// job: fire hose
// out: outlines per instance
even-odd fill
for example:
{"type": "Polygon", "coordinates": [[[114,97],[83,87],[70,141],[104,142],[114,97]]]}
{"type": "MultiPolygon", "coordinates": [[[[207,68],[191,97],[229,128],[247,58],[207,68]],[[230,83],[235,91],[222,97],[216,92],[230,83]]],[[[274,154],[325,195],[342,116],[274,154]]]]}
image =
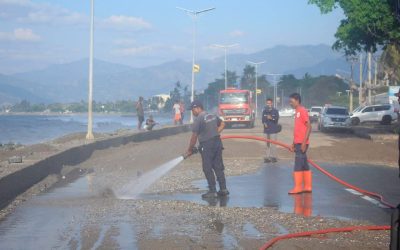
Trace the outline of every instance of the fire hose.
{"type": "MultiPolygon", "coordinates": [[[[304,232],[288,234],[277,237],[269,241],[260,248],[261,250],[267,249],[273,245],[280,240],[293,238],[304,237],[321,234],[334,233],[345,232],[349,232],[359,230],[390,230],[390,226],[352,226],[354,227],[334,228],[304,232]]],[[[328,171],[324,169],[310,159],[307,161],[315,168],[333,180],[337,182],[342,185],[375,199],[385,206],[393,209],[395,206],[386,201],[381,194],[376,193],[365,190],[348,183],[335,176],[328,171]]],[[[291,151],[291,147],[288,145],[281,142],[272,140],[257,136],[230,135],[225,135],[221,136],[221,140],[232,139],[244,139],[260,141],[269,143],[277,145],[291,151]]]]}

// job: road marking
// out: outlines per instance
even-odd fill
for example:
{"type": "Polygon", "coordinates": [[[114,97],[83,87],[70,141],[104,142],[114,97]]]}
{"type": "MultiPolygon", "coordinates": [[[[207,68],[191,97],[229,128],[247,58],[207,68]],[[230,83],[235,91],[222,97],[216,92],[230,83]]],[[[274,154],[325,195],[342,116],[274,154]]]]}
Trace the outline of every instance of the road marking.
{"type": "Polygon", "coordinates": [[[364,196],[366,195],[362,196],[363,199],[372,203],[382,208],[390,208],[386,206],[382,204],[381,203],[381,202],[368,196],[364,196]]]}
{"type": "Polygon", "coordinates": [[[344,189],[347,191],[355,195],[362,196],[363,194],[355,190],[351,189],[344,189]]]}
{"type": "Polygon", "coordinates": [[[361,198],[378,206],[382,208],[389,208],[388,206],[384,205],[379,201],[375,199],[368,196],[364,195],[361,193],[355,190],[351,189],[347,188],[349,189],[345,189],[345,190],[354,195],[361,196],[361,198]]]}

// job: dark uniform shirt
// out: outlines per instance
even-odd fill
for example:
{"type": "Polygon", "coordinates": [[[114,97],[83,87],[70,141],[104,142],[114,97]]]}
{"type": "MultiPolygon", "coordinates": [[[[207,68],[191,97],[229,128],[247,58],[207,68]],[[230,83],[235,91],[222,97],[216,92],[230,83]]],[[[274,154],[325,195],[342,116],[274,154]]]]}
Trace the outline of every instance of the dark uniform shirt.
{"type": "Polygon", "coordinates": [[[192,132],[197,134],[199,142],[202,143],[214,138],[215,137],[219,136],[218,129],[221,123],[221,119],[217,116],[212,114],[208,114],[208,113],[204,111],[198,115],[194,120],[193,124],[192,125],[192,132]]]}
{"type": "Polygon", "coordinates": [[[278,124],[279,118],[279,111],[274,108],[265,107],[263,110],[262,117],[262,123],[267,125],[266,129],[264,126],[264,133],[267,134],[274,134],[279,133],[279,128],[278,124]],[[271,119],[267,119],[268,115],[269,115],[273,118],[271,119]]]}

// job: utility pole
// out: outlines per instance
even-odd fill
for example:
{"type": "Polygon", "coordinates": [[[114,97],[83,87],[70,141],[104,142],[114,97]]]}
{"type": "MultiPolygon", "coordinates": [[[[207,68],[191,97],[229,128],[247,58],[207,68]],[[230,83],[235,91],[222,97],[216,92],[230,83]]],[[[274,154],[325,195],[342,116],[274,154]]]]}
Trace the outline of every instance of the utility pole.
{"type": "Polygon", "coordinates": [[[248,63],[249,63],[255,66],[255,86],[256,84],[255,89],[256,89],[255,94],[256,109],[255,116],[257,119],[258,115],[258,92],[257,94],[258,88],[258,66],[265,63],[265,61],[257,62],[248,61],[248,63]]]}
{"type": "Polygon", "coordinates": [[[227,51],[230,47],[231,48],[238,46],[238,44],[224,45],[214,44],[216,45],[212,45],[215,47],[224,49],[225,57],[225,61],[224,59],[225,63],[225,89],[229,88],[228,87],[227,70],[227,51]]]}
{"type": "Polygon", "coordinates": [[[90,49],[89,62],[89,66],[88,93],[88,119],[87,132],[86,139],[88,140],[92,140],[94,139],[93,130],[93,116],[92,112],[93,96],[93,69],[94,39],[94,0],[91,0],[91,4],[90,9],[91,9],[90,24],[90,49]]]}
{"type": "Polygon", "coordinates": [[[375,66],[374,64],[374,86],[377,87],[378,83],[377,84],[378,72],[378,59],[376,56],[374,59],[375,66]]]}
{"type": "MultiPolygon", "coordinates": [[[[195,76],[195,71],[194,69],[195,65],[196,45],[196,33],[197,23],[197,19],[200,14],[214,10],[216,8],[211,8],[198,11],[194,11],[178,7],[176,8],[179,9],[183,11],[192,18],[193,22],[193,41],[192,60],[192,74],[191,93],[191,102],[195,101],[194,100],[195,76]]],[[[193,115],[191,112],[191,115],[190,122],[193,122],[193,115]]]]}
{"type": "Polygon", "coordinates": [[[284,107],[284,101],[283,103],[284,97],[284,89],[281,89],[281,107],[282,111],[284,107]]]}
{"type": "Polygon", "coordinates": [[[372,73],[371,69],[372,63],[372,54],[369,50],[368,55],[368,104],[371,105],[372,103],[371,95],[372,81],[372,76],[371,72],[372,73]]]}
{"type": "Polygon", "coordinates": [[[349,111],[352,112],[354,108],[353,105],[353,99],[354,91],[356,88],[355,84],[354,83],[354,67],[357,60],[357,58],[356,57],[352,57],[350,58],[351,66],[351,75],[349,89],[349,111]]]}
{"type": "Polygon", "coordinates": [[[360,53],[359,58],[360,69],[359,76],[360,81],[359,86],[359,105],[361,106],[363,103],[363,55],[361,54],[360,53]]]}

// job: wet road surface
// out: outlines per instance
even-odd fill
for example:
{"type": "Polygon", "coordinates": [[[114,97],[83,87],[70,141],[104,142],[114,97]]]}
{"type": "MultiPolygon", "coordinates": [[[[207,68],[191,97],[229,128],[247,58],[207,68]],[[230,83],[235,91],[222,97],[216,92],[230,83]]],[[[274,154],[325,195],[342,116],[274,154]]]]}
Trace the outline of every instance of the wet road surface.
{"type": "MultiPolygon", "coordinates": [[[[13,213],[0,222],[0,249],[48,249],[52,248],[69,249],[95,249],[100,246],[107,248],[107,242],[111,242],[108,248],[132,249],[140,248],[138,242],[141,237],[133,219],[124,216],[125,210],[119,211],[120,207],[125,202],[130,205],[129,201],[117,201],[113,198],[105,197],[91,189],[91,173],[79,178],[75,181],[33,198],[23,204],[13,213]],[[115,214],[105,217],[104,221],[93,219],[86,213],[88,207],[98,206],[99,214],[108,205],[107,200],[116,207],[110,210],[115,214]]],[[[142,195],[143,199],[176,200],[184,200],[214,206],[247,207],[271,207],[284,212],[300,214],[306,216],[315,215],[347,219],[365,220],[375,224],[389,224],[390,216],[390,210],[386,209],[363,196],[350,191],[314,170],[314,193],[291,196],[286,194],[292,185],[291,173],[293,164],[289,161],[271,165],[266,165],[256,174],[228,177],[228,183],[231,194],[228,199],[202,201],[199,193],[163,195],[142,195]]],[[[396,169],[379,166],[337,166],[322,164],[327,169],[338,176],[365,189],[383,194],[390,202],[394,203],[400,199],[400,193],[396,169]]],[[[243,235],[256,238],[261,235],[250,222],[243,227],[243,235]]],[[[224,227],[216,225],[215,228],[221,228],[222,238],[222,244],[227,245],[233,244],[236,240],[225,231],[224,227]]],[[[153,237],[162,237],[163,223],[152,227],[150,232],[153,237]]],[[[203,179],[193,184],[201,189],[206,189],[206,183],[203,179]]],[[[282,229],[280,233],[287,233],[286,229],[282,229]]],[[[190,234],[189,230],[182,233],[190,234]]]]}
{"type": "MultiPolygon", "coordinates": [[[[307,216],[335,217],[341,219],[351,219],[362,220],[381,225],[390,224],[391,210],[382,205],[375,200],[343,186],[335,182],[317,170],[313,169],[313,194],[290,195],[286,194],[292,187],[292,163],[288,161],[275,164],[265,165],[262,170],[255,174],[232,177],[228,177],[228,187],[231,193],[229,198],[202,200],[199,194],[186,193],[167,195],[144,195],[143,198],[147,199],[176,200],[184,200],[212,206],[251,207],[272,207],[284,212],[300,214],[307,216]]],[[[340,166],[335,166],[331,164],[320,164],[325,168],[338,177],[352,184],[367,190],[382,194],[387,201],[396,205],[400,200],[400,188],[396,169],[382,166],[362,166],[358,165],[340,166]]],[[[207,190],[207,184],[204,179],[193,183],[198,189],[207,190]]]]}

